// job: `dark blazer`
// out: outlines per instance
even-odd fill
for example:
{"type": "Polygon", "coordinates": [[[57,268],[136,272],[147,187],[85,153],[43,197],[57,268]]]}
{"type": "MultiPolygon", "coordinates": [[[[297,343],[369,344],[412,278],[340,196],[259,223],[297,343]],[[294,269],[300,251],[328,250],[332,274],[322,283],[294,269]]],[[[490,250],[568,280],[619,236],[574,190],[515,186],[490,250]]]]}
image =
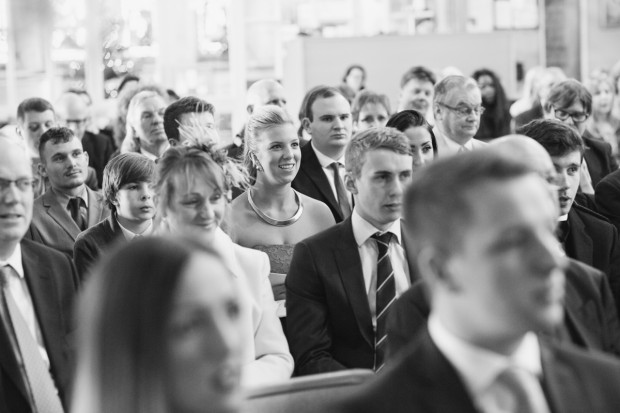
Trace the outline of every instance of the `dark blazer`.
{"type": "MultiPolygon", "coordinates": [[[[34,201],[33,216],[29,230],[25,237],[51,247],[64,253],[72,257],[74,244],[77,237],[81,230],[73,220],[68,210],[60,204],[50,188],[41,196],[34,201]]],[[[110,212],[104,203],[103,195],[94,191],[87,187],[88,201],[88,227],[92,226],[109,216],[110,212]]]]}
{"type": "Polygon", "coordinates": [[[301,148],[301,163],[300,168],[295,178],[292,183],[292,187],[298,191],[310,197],[325,203],[330,209],[337,223],[342,222],[344,218],[338,202],[320,163],[310,143],[301,148]]]}
{"type": "MultiPolygon", "coordinates": [[[[556,338],[570,342],[583,348],[597,350],[620,356],[620,323],[617,315],[614,301],[605,274],[585,264],[571,259],[566,270],[566,293],[564,306],[565,310],[564,324],[568,337],[559,334],[556,338]]],[[[410,345],[425,326],[430,310],[429,300],[423,281],[418,281],[392,305],[388,319],[388,343],[390,360],[410,345]]]]}
{"type": "Polygon", "coordinates": [[[618,244],[618,232],[615,227],[600,215],[574,203],[568,215],[569,231],[564,245],[567,256],[587,264],[605,273],[608,280],[620,315],[620,248],[618,244]]]}
{"type": "MultiPolygon", "coordinates": [[[[68,407],[66,398],[73,367],[73,350],[71,344],[72,322],[72,308],[77,288],[77,276],[71,260],[66,256],[52,249],[28,240],[22,240],[21,245],[23,266],[25,277],[33,303],[34,309],[42,334],[47,353],[50,359],[51,372],[64,405],[68,407]]],[[[24,383],[6,332],[0,325],[0,412],[15,413],[30,413],[31,410],[24,383]]]]}
{"type": "Polygon", "coordinates": [[[584,155],[592,181],[593,188],[600,182],[600,180],[612,172],[618,169],[618,165],[612,154],[611,147],[608,143],[595,138],[586,130],[582,138],[586,147],[584,155]]]}
{"type": "Polygon", "coordinates": [[[89,159],[89,166],[95,170],[99,187],[101,187],[103,183],[103,171],[105,167],[115,150],[110,140],[107,136],[86,131],[82,139],[83,150],[88,153],[89,159]]]}
{"type": "Polygon", "coordinates": [[[114,216],[110,216],[94,226],[80,233],[77,237],[74,245],[73,254],[74,262],[81,281],[85,280],[88,271],[95,263],[102,252],[110,248],[112,245],[125,239],[121,228],[114,216]]]}
{"type": "Polygon", "coordinates": [[[620,170],[616,170],[605,177],[599,182],[595,189],[595,200],[597,208],[597,211],[609,219],[614,226],[620,231],[620,170]]]}
{"type": "MultiPolygon", "coordinates": [[[[351,397],[334,410],[344,413],[380,413],[384,412],[397,413],[477,413],[474,403],[457,371],[448,360],[439,350],[429,335],[425,327],[409,350],[361,389],[358,393],[351,397]]],[[[542,386],[552,413],[615,412],[620,404],[620,393],[617,388],[620,381],[620,364],[617,360],[599,353],[590,353],[574,347],[549,343],[541,339],[541,359],[543,371],[542,386]]]]}
{"type": "Polygon", "coordinates": [[[353,368],[372,368],[374,361],[374,334],[371,315],[363,277],[362,266],[357,245],[353,233],[351,217],[341,223],[298,243],[295,248],[286,281],[287,333],[291,353],[295,360],[296,370],[299,375],[311,374],[353,368]]]}
{"type": "Polygon", "coordinates": [[[525,111],[518,115],[514,118],[515,124],[515,129],[523,126],[534,120],[542,119],[544,115],[542,107],[539,103],[535,103],[533,107],[525,111]]]}

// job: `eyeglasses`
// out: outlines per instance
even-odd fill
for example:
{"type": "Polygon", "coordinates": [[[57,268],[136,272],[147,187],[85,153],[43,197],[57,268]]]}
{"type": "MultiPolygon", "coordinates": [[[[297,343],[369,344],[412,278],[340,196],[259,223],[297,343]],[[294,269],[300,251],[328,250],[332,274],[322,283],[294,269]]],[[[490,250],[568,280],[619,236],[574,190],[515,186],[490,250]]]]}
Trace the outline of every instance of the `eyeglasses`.
{"type": "Polygon", "coordinates": [[[580,112],[570,113],[564,110],[553,107],[554,111],[554,115],[556,119],[563,121],[567,120],[569,117],[576,123],[581,123],[587,120],[590,115],[584,112],[580,112]]]}
{"type": "Polygon", "coordinates": [[[85,119],[65,119],[64,122],[67,126],[69,126],[74,123],[75,127],[80,127],[85,124],[88,120],[88,118],[83,118],[85,119]]]}
{"type": "Polygon", "coordinates": [[[6,192],[9,188],[13,182],[19,190],[23,192],[31,191],[33,188],[36,181],[31,178],[20,178],[16,180],[9,180],[0,178],[0,192],[6,192]]]}
{"type": "Polygon", "coordinates": [[[474,114],[477,116],[481,116],[484,112],[486,108],[479,106],[472,108],[464,106],[458,107],[454,107],[447,105],[443,103],[437,103],[446,108],[455,112],[458,116],[463,117],[469,116],[470,114],[474,114]]]}

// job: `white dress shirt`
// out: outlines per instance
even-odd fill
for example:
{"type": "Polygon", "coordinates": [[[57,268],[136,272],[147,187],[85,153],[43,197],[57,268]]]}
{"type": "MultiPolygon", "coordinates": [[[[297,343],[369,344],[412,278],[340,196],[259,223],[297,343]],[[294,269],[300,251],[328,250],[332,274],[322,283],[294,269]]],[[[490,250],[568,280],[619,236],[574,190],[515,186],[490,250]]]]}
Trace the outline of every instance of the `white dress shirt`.
{"type": "Polygon", "coordinates": [[[510,356],[502,355],[474,345],[456,336],[445,328],[437,316],[431,313],[428,323],[428,328],[430,336],[441,352],[457,371],[478,410],[485,413],[497,413],[496,396],[492,393],[494,384],[498,376],[510,366],[515,366],[526,370],[538,379],[542,378],[542,368],[539,342],[535,334],[530,332],[525,335],[516,349],[510,356]]]}
{"type": "Polygon", "coordinates": [[[127,241],[130,241],[137,236],[146,236],[150,235],[153,231],[153,224],[152,219],[149,225],[142,233],[138,234],[133,232],[126,228],[117,220],[117,222],[124,236],[127,241]]]}
{"type": "Polygon", "coordinates": [[[434,134],[436,139],[437,149],[437,156],[440,157],[448,156],[456,154],[461,150],[470,151],[482,148],[489,144],[487,143],[473,138],[469,139],[464,145],[461,145],[455,141],[451,139],[442,133],[436,125],[433,129],[434,134]]]}
{"type": "Polygon", "coordinates": [[[19,243],[7,261],[0,261],[0,269],[6,265],[10,265],[14,270],[7,280],[8,288],[14,299],[29,329],[36,341],[45,364],[49,369],[49,358],[45,348],[41,331],[35,315],[33,303],[25,277],[22,261],[21,247],[19,243]]]}
{"type": "MultiPolygon", "coordinates": [[[[315,154],[326,176],[335,198],[338,202],[338,195],[336,189],[333,169],[331,167],[332,162],[337,162],[341,165],[339,168],[339,174],[344,186],[345,165],[344,160],[344,154],[340,159],[335,160],[322,153],[314,146],[313,141],[310,142],[310,143],[315,154]]],[[[347,190],[347,197],[349,201],[350,205],[352,205],[352,200],[351,195],[347,190]]]]}
{"type": "MultiPolygon", "coordinates": [[[[354,237],[356,241],[361,259],[364,282],[372,318],[373,327],[376,327],[376,295],[378,248],[375,240],[370,238],[374,234],[380,231],[358,214],[355,207],[352,214],[352,225],[354,237]]],[[[391,240],[389,245],[388,252],[394,273],[397,297],[408,289],[410,285],[409,269],[402,243],[401,232],[401,224],[400,219],[393,222],[386,232],[390,232],[394,235],[391,240]]]]}

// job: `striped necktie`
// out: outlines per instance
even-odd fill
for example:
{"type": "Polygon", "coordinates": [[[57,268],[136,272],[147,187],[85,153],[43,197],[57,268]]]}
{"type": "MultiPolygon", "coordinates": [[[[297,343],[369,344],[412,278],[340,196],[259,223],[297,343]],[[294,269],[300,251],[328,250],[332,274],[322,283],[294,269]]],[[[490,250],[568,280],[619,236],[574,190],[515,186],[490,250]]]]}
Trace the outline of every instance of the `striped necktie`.
{"type": "Polygon", "coordinates": [[[51,375],[43,360],[37,344],[9,289],[8,280],[14,270],[9,265],[0,268],[0,279],[1,291],[0,298],[5,316],[5,324],[7,328],[13,335],[22,359],[26,376],[27,385],[30,389],[36,413],[60,413],[64,411],[53,380],[51,375]]]}
{"type": "Polygon", "coordinates": [[[376,233],[371,237],[376,240],[378,249],[377,270],[376,309],[375,355],[374,365],[374,369],[377,373],[383,368],[385,361],[387,350],[387,320],[388,310],[390,306],[396,299],[396,288],[394,274],[388,251],[390,241],[393,235],[389,232],[382,234],[376,233]]]}

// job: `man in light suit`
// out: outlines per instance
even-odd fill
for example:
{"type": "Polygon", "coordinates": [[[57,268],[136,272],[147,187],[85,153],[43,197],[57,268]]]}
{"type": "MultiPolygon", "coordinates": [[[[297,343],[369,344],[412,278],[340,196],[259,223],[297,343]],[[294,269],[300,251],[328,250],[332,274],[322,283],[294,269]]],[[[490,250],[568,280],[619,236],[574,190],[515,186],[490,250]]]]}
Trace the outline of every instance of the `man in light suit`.
{"type": "Polygon", "coordinates": [[[535,331],[555,329],[562,323],[566,259],[562,255],[554,233],[557,216],[557,201],[547,184],[532,167],[514,158],[486,149],[435,162],[417,173],[404,197],[404,218],[407,243],[420,274],[429,288],[431,309],[428,324],[399,360],[390,361],[384,373],[344,404],[342,411],[349,412],[521,412],[525,411],[554,412],[615,411],[620,401],[620,394],[616,388],[620,378],[620,362],[596,352],[589,353],[572,346],[553,344],[537,336],[535,331]]]}
{"type": "MultiPolygon", "coordinates": [[[[69,258],[56,251],[23,238],[32,217],[33,193],[33,177],[27,150],[18,142],[12,141],[8,138],[0,137],[0,266],[8,275],[6,293],[12,295],[24,318],[41,355],[41,361],[49,371],[54,389],[64,402],[72,371],[72,354],[68,336],[72,330],[70,325],[72,304],[76,291],[77,276],[69,258]]],[[[29,413],[35,412],[31,395],[41,389],[31,387],[31,379],[19,363],[25,357],[35,357],[23,349],[9,327],[16,324],[4,307],[1,311],[0,334],[0,412],[29,413]]]]}
{"type": "Polygon", "coordinates": [[[292,184],[293,188],[310,197],[323,202],[329,207],[337,223],[347,218],[351,212],[351,198],[344,189],[343,181],[346,166],[344,153],[346,145],[350,141],[352,132],[352,118],[350,104],[337,88],[325,86],[319,86],[309,91],[304,100],[306,109],[302,121],[302,127],[312,137],[311,142],[301,149],[302,158],[300,168],[292,184]]]}
{"type": "Polygon", "coordinates": [[[88,154],[83,151],[82,143],[69,128],[62,127],[50,129],[40,137],[39,150],[41,160],[40,169],[40,174],[49,179],[50,187],[45,193],[35,200],[32,222],[27,237],[71,256],[77,235],[82,231],[98,223],[109,215],[109,210],[104,204],[103,196],[87,187],[84,182],[86,178],[88,163],[88,154]]]}
{"type": "Polygon", "coordinates": [[[303,375],[354,368],[366,368],[380,370],[384,363],[384,329],[390,303],[411,284],[409,265],[405,256],[401,231],[401,205],[404,186],[410,181],[412,170],[412,158],[407,137],[393,128],[371,128],[355,135],[347,147],[345,155],[347,168],[346,187],[354,195],[355,205],[352,215],[343,222],[297,244],[286,280],[287,296],[287,333],[292,354],[295,359],[297,374],[303,375]],[[387,274],[381,270],[382,263],[390,263],[394,276],[382,277],[387,274]],[[386,302],[383,291],[392,294],[386,302]]]}
{"type": "Polygon", "coordinates": [[[433,112],[435,119],[435,126],[433,130],[437,141],[437,157],[443,157],[484,147],[487,143],[474,139],[480,125],[480,120],[483,110],[481,93],[475,79],[453,75],[445,78],[435,85],[433,105],[433,112]]]}

